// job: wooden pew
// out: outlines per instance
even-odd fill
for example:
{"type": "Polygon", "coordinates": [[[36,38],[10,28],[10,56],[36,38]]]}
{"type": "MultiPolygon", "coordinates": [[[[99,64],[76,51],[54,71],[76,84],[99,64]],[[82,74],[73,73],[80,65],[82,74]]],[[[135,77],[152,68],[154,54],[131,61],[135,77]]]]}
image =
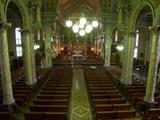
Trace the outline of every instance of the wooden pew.
{"type": "Polygon", "coordinates": [[[154,119],[157,120],[159,119],[157,119],[159,115],[160,117],[160,108],[150,108],[145,114],[146,117],[154,120],[154,119]]]}
{"type": "Polygon", "coordinates": [[[72,76],[71,71],[62,69],[58,70],[56,68],[56,71],[53,71],[53,73],[51,77],[44,86],[43,86],[38,95],[37,95],[35,100],[33,100],[33,105],[30,105],[30,112],[26,112],[25,115],[26,120],[63,120],[67,120],[67,115],[69,100],[71,86],[71,82],[72,76]],[[39,118],[40,115],[43,118],[39,118]]]}
{"type": "Polygon", "coordinates": [[[130,109],[130,105],[128,104],[98,104],[94,105],[94,110],[97,111],[111,111],[124,110],[129,110],[130,109]]]}
{"type": "Polygon", "coordinates": [[[9,112],[0,112],[0,120],[13,120],[13,113],[9,112]]]}
{"type": "Polygon", "coordinates": [[[124,111],[100,111],[96,112],[96,119],[99,120],[115,119],[124,119],[135,118],[135,114],[136,114],[135,110],[124,110],[126,111],[122,110],[124,111]]]}
{"type": "Polygon", "coordinates": [[[30,107],[30,111],[39,112],[67,112],[67,106],[65,105],[31,105],[30,107]]]}
{"type": "Polygon", "coordinates": [[[70,100],[60,100],[62,99],[56,100],[41,100],[37,99],[39,100],[34,100],[33,103],[35,105],[67,105],[69,101],[70,100]]]}
{"type": "Polygon", "coordinates": [[[126,103],[126,100],[121,98],[117,98],[113,99],[94,99],[92,100],[93,104],[122,104],[126,103]]]}

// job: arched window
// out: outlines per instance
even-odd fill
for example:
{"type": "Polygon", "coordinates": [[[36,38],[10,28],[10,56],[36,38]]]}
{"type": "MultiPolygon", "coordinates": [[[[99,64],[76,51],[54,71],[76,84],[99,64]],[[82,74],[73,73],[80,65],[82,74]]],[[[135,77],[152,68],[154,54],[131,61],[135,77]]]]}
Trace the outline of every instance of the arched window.
{"type": "Polygon", "coordinates": [[[137,58],[138,54],[138,50],[139,40],[139,31],[137,29],[136,34],[136,38],[134,51],[134,58],[137,58]]]}
{"type": "Polygon", "coordinates": [[[119,41],[118,40],[118,30],[116,30],[115,33],[115,42],[119,41]]]}
{"type": "Polygon", "coordinates": [[[16,46],[16,53],[17,57],[21,57],[22,55],[22,45],[21,34],[20,30],[21,30],[18,26],[15,30],[16,46]]]}

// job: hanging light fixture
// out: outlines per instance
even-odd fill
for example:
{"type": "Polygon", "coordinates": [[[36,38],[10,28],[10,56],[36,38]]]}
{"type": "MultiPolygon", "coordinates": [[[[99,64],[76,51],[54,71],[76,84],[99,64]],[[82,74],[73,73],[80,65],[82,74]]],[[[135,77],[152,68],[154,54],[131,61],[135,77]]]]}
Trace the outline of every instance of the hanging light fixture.
{"type": "Polygon", "coordinates": [[[119,51],[121,51],[125,48],[124,47],[123,45],[119,45],[115,48],[119,51]]]}
{"type": "Polygon", "coordinates": [[[40,48],[40,45],[36,44],[34,46],[34,50],[36,50],[40,48]]]}
{"type": "Polygon", "coordinates": [[[71,26],[74,33],[78,33],[78,31],[80,36],[84,36],[86,33],[90,33],[93,29],[94,28],[98,27],[99,24],[97,20],[93,20],[92,22],[88,21],[87,20],[83,15],[78,21],[76,21],[77,19],[77,17],[73,17],[73,20],[70,19],[70,18],[66,21],[65,25],[66,23],[66,27],[70,28],[71,26]],[[75,22],[74,26],[72,21],[75,21],[76,23],[75,22]]]}
{"type": "Polygon", "coordinates": [[[78,33],[79,32],[79,28],[78,24],[75,24],[75,26],[74,24],[72,28],[74,33],[78,33]]]}
{"type": "Polygon", "coordinates": [[[97,20],[93,20],[95,21],[92,21],[92,26],[95,28],[99,26],[99,22],[97,20]]]}
{"type": "Polygon", "coordinates": [[[81,29],[79,32],[80,37],[81,36],[84,36],[86,34],[85,31],[86,30],[81,29]]]}
{"type": "Polygon", "coordinates": [[[84,24],[85,25],[87,21],[85,17],[81,17],[79,21],[81,23],[79,24],[84,24]]]}
{"type": "Polygon", "coordinates": [[[93,29],[92,25],[88,24],[90,25],[87,25],[85,29],[86,33],[90,33],[93,29]]]}
{"type": "Polygon", "coordinates": [[[70,19],[66,21],[66,25],[69,29],[71,27],[73,23],[72,22],[70,19]]]}
{"type": "Polygon", "coordinates": [[[79,28],[82,29],[85,27],[85,24],[80,22],[79,24],[79,28]]]}

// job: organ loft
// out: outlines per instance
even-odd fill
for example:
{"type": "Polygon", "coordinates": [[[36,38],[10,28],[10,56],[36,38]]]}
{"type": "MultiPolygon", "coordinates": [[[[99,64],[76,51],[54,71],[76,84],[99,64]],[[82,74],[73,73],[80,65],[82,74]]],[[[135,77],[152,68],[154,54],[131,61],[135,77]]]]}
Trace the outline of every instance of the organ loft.
{"type": "Polygon", "coordinates": [[[160,120],[160,29],[160,0],[0,0],[0,120],[160,120]]]}

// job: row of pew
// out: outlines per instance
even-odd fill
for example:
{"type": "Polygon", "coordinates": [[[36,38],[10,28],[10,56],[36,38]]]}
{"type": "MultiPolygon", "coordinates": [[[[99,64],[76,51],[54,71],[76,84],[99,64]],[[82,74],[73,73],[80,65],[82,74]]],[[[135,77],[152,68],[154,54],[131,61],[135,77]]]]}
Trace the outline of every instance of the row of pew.
{"type": "MultiPolygon", "coordinates": [[[[22,72],[20,69],[19,70],[13,71],[11,72],[15,72],[14,77],[12,77],[12,82],[13,94],[15,101],[15,110],[11,110],[10,112],[6,112],[9,110],[4,110],[3,99],[2,89],[2,85],[1,85],[0,86],[0,120],[12,120],[14,117],[14,113],[16,113],[20,111],[21,111],[21,110],[28,100],[31,98],[33,90],[33,87],[31,87],[25,84],[25,81],[23,75],[21,74],[22,72]]],[[[38,82],[42,81],[45,76],[46,76],[49,71],[48,69],[38,69],[37,74],[37,78],[38,82]]],[[[0,81],[0,85],[1,83],[0,81]]]]}
{"type": "Polygon", "coordinates": [[[26,112],[25,115],[25,120],[67,120],[68,118],[68,111],[70,100],[70,94],[72,79],[72,70],[69,68],[57,68],[52,71],[52,74],[48,81],[42,87],[36,97],[32,102],[32,103],[29,107],[29,112],[26,112]]]}
{"type": "Polygon", "coordinates": [[[100,120],[113,120],[117,119],[119,120],[124,119],[128,119],[137,120],[136,117],[136,112],[135,110],[125,99],[116,88],[107,75],[105,70],[103,69],[86,69],[85,72],[85,77],[87,81],[88,88],[92,103],[93,111],[95,114],[95,119],[100,120]]]}
{"type": "MultiPolygon", "coordinates": [[[[151,120],[156,120],[160,119],[160,97],[156,96],[154,98],[155,102],[153,103],[146,103],[145,104],[144,99],[146,88],[145,84],[140,80],[133,74],[132,77],[132,84],[130,85],[123,85],[121,84],[117,86],[122,92],[129,101],[133,104],[136,109],[138,109],[143,116],[144,119],[151,120]]],[[[120,76],[121,74],[119,69],[117,68],[111,68],[107,70],[108,74],[111,76],[114,83],[115,84],[116,84],[120,82],[120,76]]]]}

